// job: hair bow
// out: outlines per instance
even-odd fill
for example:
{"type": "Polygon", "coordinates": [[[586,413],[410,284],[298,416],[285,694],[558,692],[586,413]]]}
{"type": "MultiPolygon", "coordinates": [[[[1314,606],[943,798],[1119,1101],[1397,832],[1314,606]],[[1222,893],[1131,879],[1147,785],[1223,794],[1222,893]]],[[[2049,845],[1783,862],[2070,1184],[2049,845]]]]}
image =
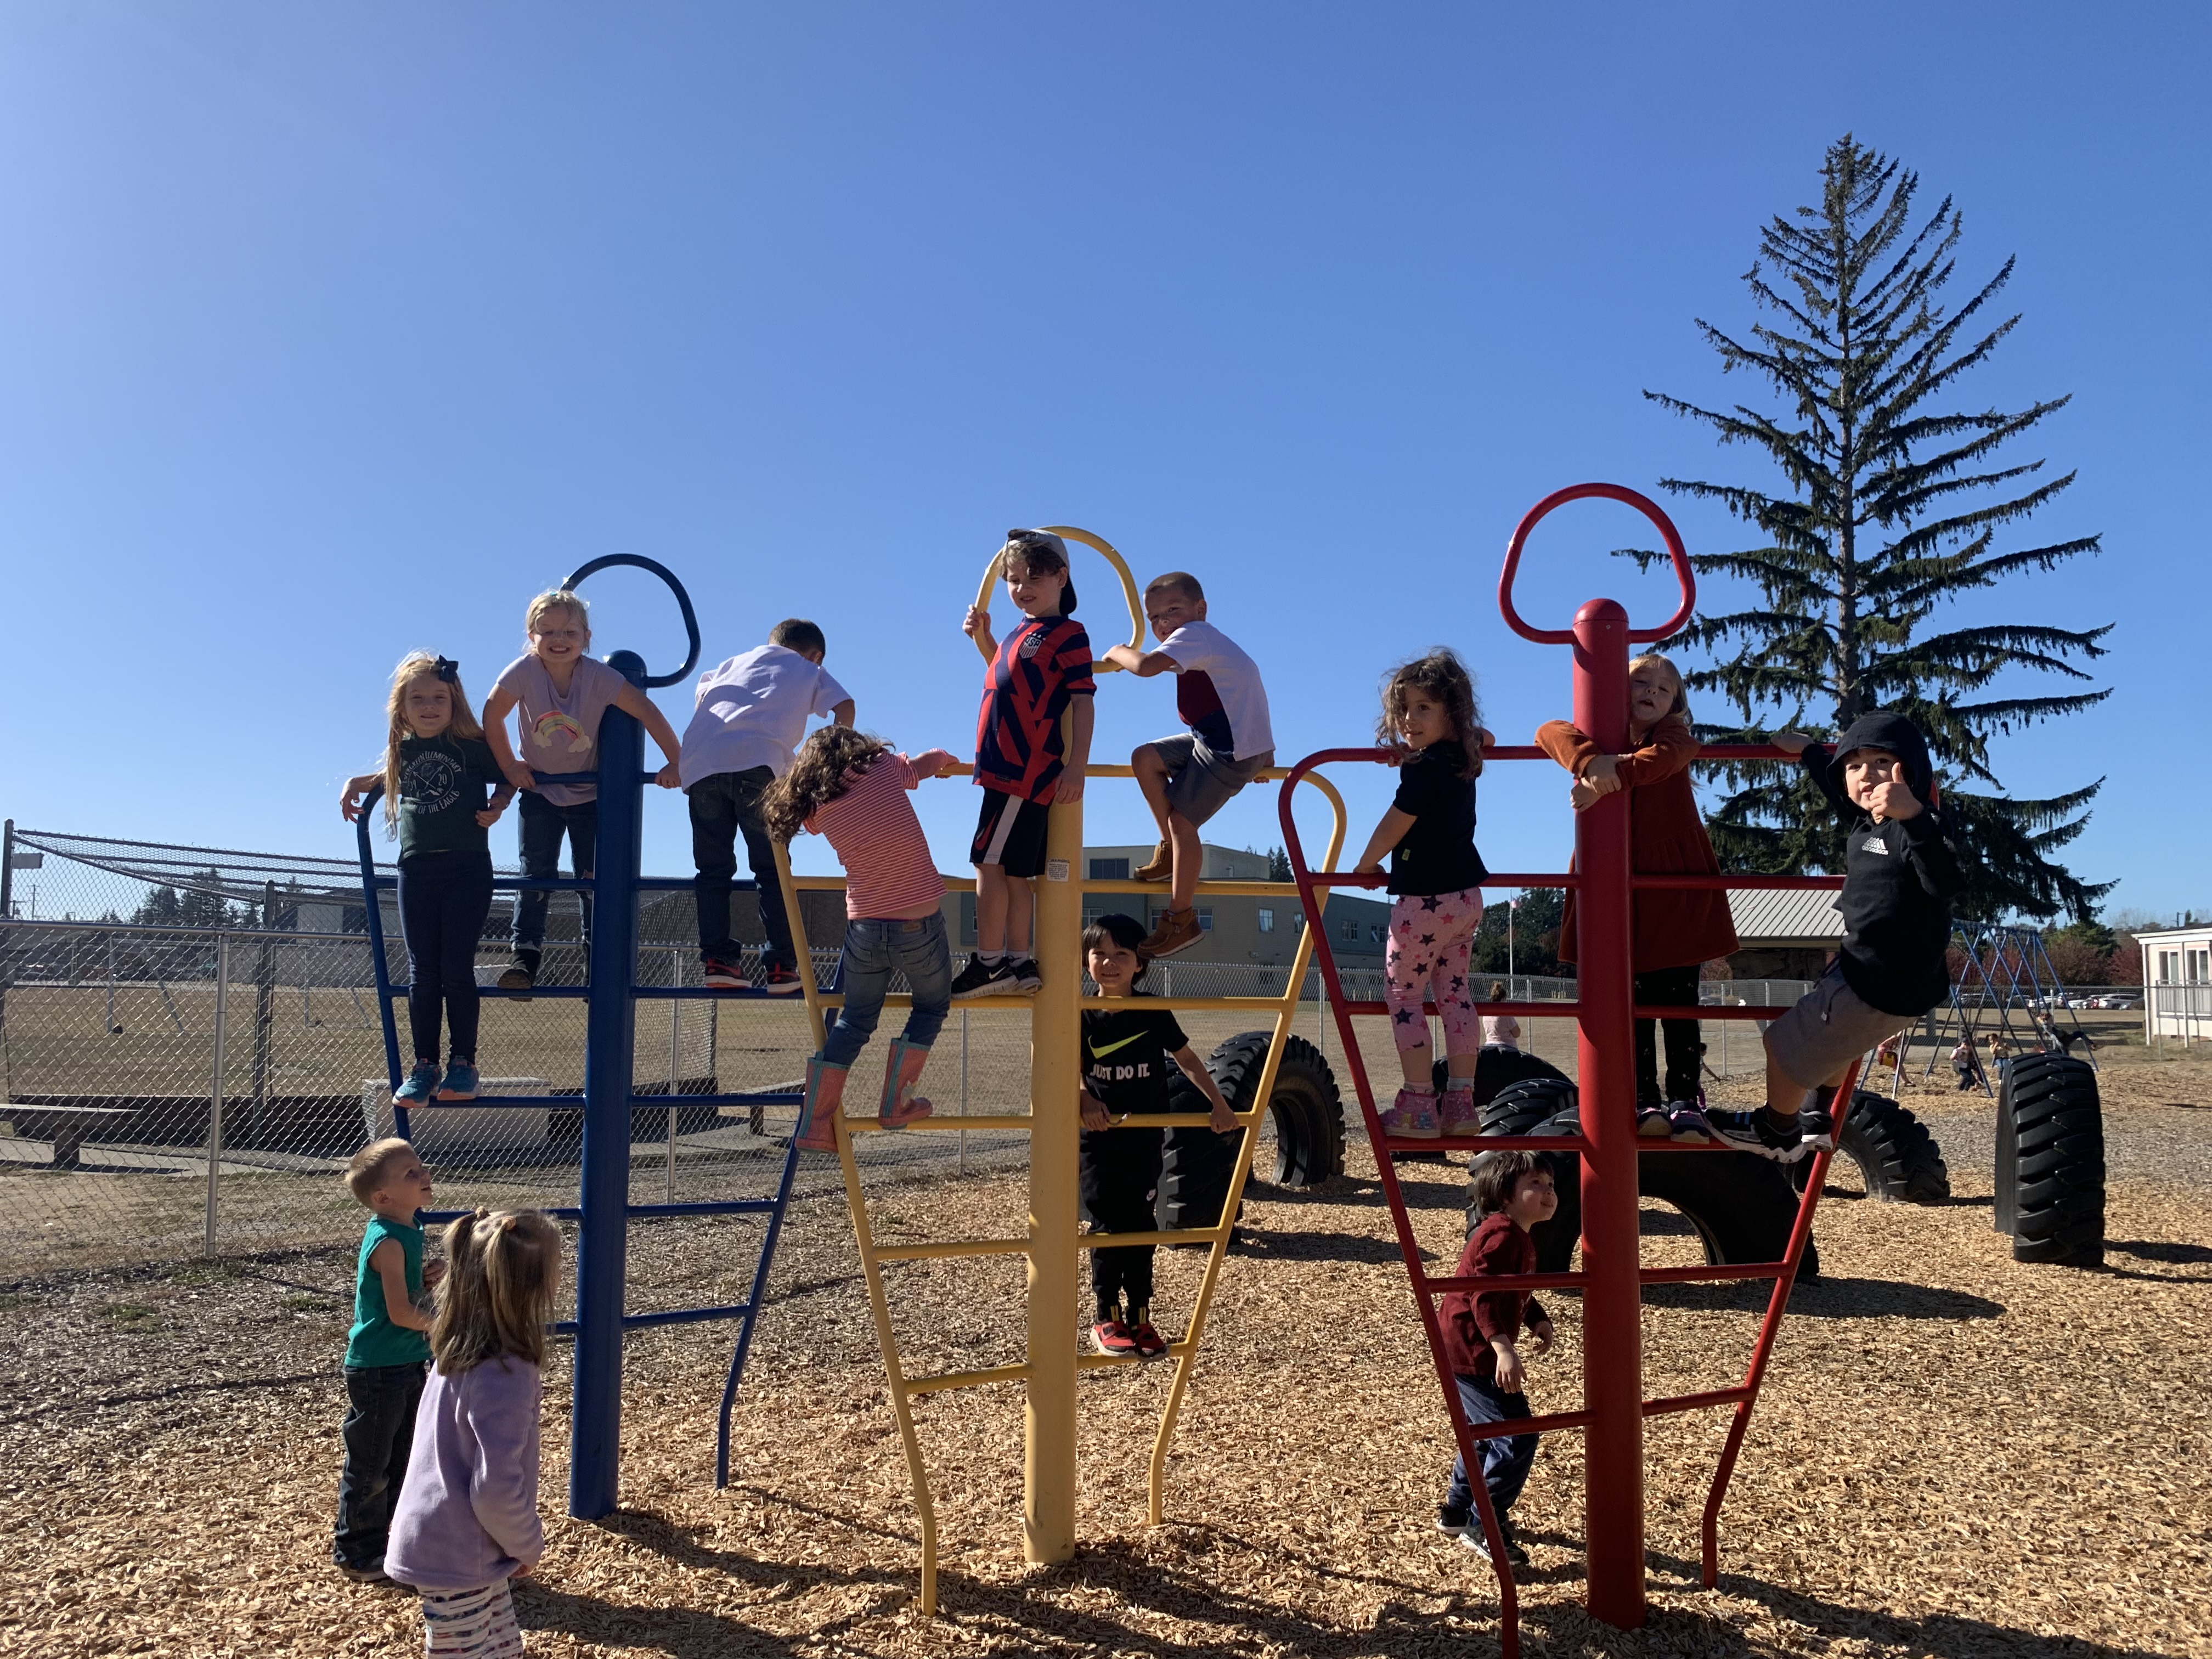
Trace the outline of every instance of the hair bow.
{"type": "Polygon", "coordinates": [[[451,684],[458,682],[458,661],[441,656],[436,659],[434,671],[436,678],[442,682],[451,684]]]}

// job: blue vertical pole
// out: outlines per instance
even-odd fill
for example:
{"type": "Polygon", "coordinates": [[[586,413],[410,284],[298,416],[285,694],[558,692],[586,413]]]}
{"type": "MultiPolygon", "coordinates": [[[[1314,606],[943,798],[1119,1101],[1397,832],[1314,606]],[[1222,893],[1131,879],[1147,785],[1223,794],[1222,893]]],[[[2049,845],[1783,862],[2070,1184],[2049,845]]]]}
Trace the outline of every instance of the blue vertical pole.
{"type": "MultiPolygon", "coordinates": [[[[569,1514],[592,1520],[613,1511],[618,1502],[621,1391],[633,1079],[634,986],[641,848],[642,732],[635,718],[611,706],[602,718],[599,738],[598,834],[589,963],[586,1065],[569,1514]]],[[[645,682],[645,664],[636,654],[626,651],[612,653],[606,661],[636,686],[645,682]]]]}

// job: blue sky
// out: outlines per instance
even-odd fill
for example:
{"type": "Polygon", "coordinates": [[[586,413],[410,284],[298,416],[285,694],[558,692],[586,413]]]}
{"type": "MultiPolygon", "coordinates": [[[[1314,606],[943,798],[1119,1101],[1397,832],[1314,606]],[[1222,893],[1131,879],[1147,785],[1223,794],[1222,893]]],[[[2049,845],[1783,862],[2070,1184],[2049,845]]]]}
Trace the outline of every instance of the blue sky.
{"type": "MultiPolygon", "coordinates": [[[[2212,783],[2175,736],[2201,723],[2204,545],[2208,15],[2199,7],[1859,6],[1846,29],[1815,9],[1765,6],[276,5],[22,2],[0,12],[0,557],[7,602],[0,811],[36,827],[302,853],[346,849],[337,783],[374,761],[390,665],[417,646],[457,656],[477,698],[518,646],[525,599],[601,552],[648,553],[690,586],[714,661],[793,612],[818,619],[866,725],[908,748],[969,744],[980,664],[957,625],[985,559],[1010,525],[1073,522],[1111,538],[1143,574],[1189,568],[1268,674],[1285,755],[1364,740],[1386,665],[1439,641],[1474,663],[1490,726],[1515,742],[1568,704],[1565,654],[1510,636],[1493,600],[1500,550],[1521,510],[1566,482],[1769,475],[1639,395],[1763,401],[1764,389],[1720,374],[1692,319],[1741,329],[1758,226],[1813,197],[1822,147],[1846,130],[1905,160],[1966,213],[1960,286],[2019,255],[2008,301],[2027,320],[1961,401],[2003,406],[2067,392],[2075,401],[2020,450],[2081,477],[2028,534],[2103,534],[2104,554],[1959,608],[1959,617],[2116,624],[2099,711],[2000,745],[2000,774],[2023,795],[2110,778],[2074,863],[2129,907],[2208,907],[2197,848],[2212,783]]],[[[1635,530],[1624,509],[1583,507],[1540,538],[1522,589],[1528,615],[1560,620],[1599,591],[1656,621],[1671,594],[1602,556],[1635,530]]],[[[1559,775],[1523,765],[1485,780],[1482,847],[1494,868],[1559,868],[1570,832],[1559,775]]],[[[595,577],[599,641],[672,667],[681,633],[649,578],[595,577]]],[[[1175,726],[1166,683],[1109,680],[1098,697],[1102,757],[1175,726]]],[[[942,865],[961,866],[973,790],[939,782],[921,797],[942,865]]],[[[1147,831],[1133,788],[1093,793],[1088,839],[1133,842],[1147,831]]],[[[1277,840],[1273,801],[1251,791],[1208,830],[1231,845],[1277,840]]],[[[648,865],[689,869],[681,801],[648,807],[648,865]]],[[[1125,625],[1096,565],[1079,568],[1095,635],[1125,625]]],[[[1692,547],[1739,544],[1729,521],[1678,503],[1692,547]]],[[[1384,803],[1380,778],[1353,780],[1357,837],[1384,803]]]]}

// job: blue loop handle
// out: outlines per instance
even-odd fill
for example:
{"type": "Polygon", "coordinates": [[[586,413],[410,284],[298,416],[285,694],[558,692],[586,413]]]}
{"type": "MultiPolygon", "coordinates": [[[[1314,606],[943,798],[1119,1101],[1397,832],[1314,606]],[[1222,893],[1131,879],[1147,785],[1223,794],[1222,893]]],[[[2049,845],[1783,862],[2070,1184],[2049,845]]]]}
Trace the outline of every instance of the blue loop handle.
{"type": "Polygon", "coordinates": [[[664,688],[685,680],[698,664],[701,650],[701,635],[693,607],[685,588],[672,573],[654,560],[635,554],[615,553],[595,558],[577,569],[560,585],[563,591],[574,591],[586,578],[602,569],[620,565],[641,568],[659,577],[670,588],[678,605],[688,637],[688,653],[682,666],[669,675],[647,675],[643,682],[647,688],[664,688]]]}

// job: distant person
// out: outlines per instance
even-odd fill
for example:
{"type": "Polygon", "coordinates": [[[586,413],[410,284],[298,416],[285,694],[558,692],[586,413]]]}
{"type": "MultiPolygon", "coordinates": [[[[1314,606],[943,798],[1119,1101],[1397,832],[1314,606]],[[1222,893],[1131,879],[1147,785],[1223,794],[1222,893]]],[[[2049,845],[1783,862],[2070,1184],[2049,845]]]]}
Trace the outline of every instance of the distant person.
{"type": "Polygon", "coordinates": [[[1091,641],[1084,627],[1072,617],[1078,600],[1063,538],[1042,531],[1011,530],[996,559],[1010,599],[1023,619],[1000,643],[982,606],[970,606],[962,626],[989,659],[979,713],[973,781],[983,790],[970,854],[975,871],[975,951],[951,986],[953,1000],[1036,993],[1042,985],[1034,941],[1035,878],[1044,874],[1049,806],[1081,799],[1092,732],[1094,680],[1091,641]]]}
{"type": "Polygon", "coordinates": [[[1833,963],[1809,993],[1764,1032],[1767,1064],[1765,1108],[1707,1115],[1724,1141],[1787,1164],[1833,1146],[1835,1089],[1857,1057],[1915,1023],[1949,997],[1950,901],[1966,881],[1947,820],[1935,804],[1934,778],[1924,739],[1912,722],[1895,714],[1874,714],[1853,722],[1832,749],[1796,732],[1778,735],[1777,745],[1800,752],[1805,773],[1833,805],[1856,818],[1848,833],[1844,884],[1837,902],[1846,932],[1833,963]]]}
{"type": "Polygon", "coordinates": [[[342,793],[342,812],[349,822],[358,821],[368,790],[381,786],[387,829],[398,837],[398,906],[410,958],[408,1012],[413,1058],[410,1072],[392,1096],[395,1106],[415,1107],[477,1097],[480,1000],[474,964],[494,892],[488,833],[514,795],[468,704],[454,661],[427,653],[414,653],[402,659],[394,674],[387,704],[388,732],[382,769],[349,779],[342,793]],[[449,1060],[441,1073],[439,1060],[441,1016],[450,1036],[449,1060]]]}
{"type": "Polygon", "coordinates": [[[823,668],[827,641],[817,623],[793,617],[775,624],[767,643],[726,660],[699,677],[693,716],[682,738],[679,769],[691,823],[699,945],[704,986],[735,989],[746,984],[737,965],[740,950],[728,927],[738,839],[742,836],[755,884],[763,933],[761,989],[776,996],[799,993],[804,988],[771,840],[763,827],[761,802],[770,784],[787,772],[811,716],[823,716],[849,728],[856,719],[854,698],[823,668]]]}
{"type": "Polygon", "coordinates": [[[1150,653],[1117,643],[1103,658],[1142,678],[1166,672],[1176,676],[1176,708],[1188,732],[1140,745],[1130,757],[1137,781],[1158,827],[1159,842],[1148,862],[1131,872],[1135,880],[1170,883],[1169,903],[1145,944],[1148,958],[1176,954],[1197,944],[1204,934],[1194,902],[1204,857],[1198,830],[1273,762],[1274,746],[1267,696],[1254,659],[1210,621],[1203,588],[1196,577],[1178,570],[1152,579],[1143,595],[1146,616],[1160,648],[1150,653]]]}
{"type": "Polygon", "coordinates": [[[885,1128],[900,1128],[934,1109],[915,1090],[951,1005],[950,951],[940,908],[945,888],[908,793],[957,763],[949,752],[935,749],[910,758],[876,738],[832,724],[809,735],[790,769],[771,787],[763,801],[763,823],[771,837],[787,843],[803,829],[827,838],[846,870],[847,924],[838,970],[843,1000],[821,1052],[811,1057],[796,1144],[804,1150],[834,1152],[848,1071],[874,1031],[894,975],[904,975],[913,995],[903,1031],[890,1046],[877,1120],[885,1128]]]}
{"type": "MultiPolygon", "coordinates": [[[[1668,657],[1648,652],[1631,660],[1628,673],[1628,753],[1604,754],[1595,741],[1566,720],[1547,721],[1535,733],[1537,744],[1575,777],[1569,799],[1577,812],[1619,789],[1630,789],[1630,854],[1637,874],[1717,874],[1720,869],[1698,805],[1689,768],[1699,751],[1680,675],[1668,657]]],[[[1656,1021],[1635,1020],[1637,1133],[1643,1137],[1709,1144],[1715,1137],[1702,1109],[1703,1042],[1697,1010],[1702,964],[1729,957],[1739,948],[1725,892],[1717,890],[1638,890],[1632,897],[1632,959],[1635,1003],[1691,1011],[1687,1018],[1664,1020],[1665,1077],[1661,1080],[1656,1021]]],[[[1578,960],[1577,893],[1566,893],[1557,952],[1563,962],[1578,960]]]]}
{"type": "MultiPolygon", "coordinates": [[[[1530,1417],[1518,1340],[1524,1327],[1534,1338],[1537,1355],[1549,1350],[1553,1326],[1540,1304],[1527,1291],[1504,1289],[1487,1291],[1453,1291],[1441,1298],[1438,1315],[1462,1412],[1474,1428],[1530,1417]]],[[[1470,1185],[1480,1218],[1454,1270],[1455,1278],[1481,1278],[1534,1273],[1538,1258],[1530,1229],[1553,1218],[1559,1206],[1553,1174],[1543,1154],[1524,1149],[1482,1153],[1475,1161],[1470,1185]]],[[[1481,1473],[1509,1562],[1528,1564],[1508,1516],[1532,1468],[1539,1437],[1526,1433],[1477,1441],[1481,1473]]],[[[1447,1492],[1437,1514],[1437,1527],[1474,1549],[1487,1549],[1465,1459],[1455,1457],[1447,1492]]]]}
{"type": "Polygon", "coordinates": [[[1481,1035],[1472,981],[1472,946],[1484,913],[1480,884],[1487,872],[1474,843],[1477,782],[1491,735],[1481,726],[1470,674],[1456,653],[1440,647],[1397,667],[1384,683],[1376,739],[1399,772],[1393,799],[1353,867],[1359,873],[1378,872],[1386,854],[1391,861],[1386,890],[1392,896],[1384,962],[1384,996],[1403,1080],[1391,1107],[1380,1115],[1386,1137],[1424,1139],[1476,1134],[1480,1126],[1474,1090],[1481,1035]],[[1444,1029],[1447,1075],[1442,1102],[1437,1098],[1427,1004],[1437,1006],[1444,1029]]]}
{"type": "Polygon", "coordinates": [[[334,1533],[333,1561],[349,1579],[362,1583],[386,1583],[386,1552],[394,1505],[404,1487],[430,1350],[427,1293],[443,1275],[443,1263],[423,1261],[424,1234],[416,1218],[433,1194],[430,1174],[408,1140],[392,1137],[372,1143],[353,1156],[345,1177],[348,1191],[371,1212],[357,1256],[354,1315],[343,1362],[349,1406],[340,1430],[343,1452],[334,1533]]]}
{"type": "MultiPolygon", "coordinates": [[[[526,652],[503,669],[484,708],[484,732],[502,772],[522,795],[518,826],[522,875],[538,879],[557,878],[562,842],[566,836],[576,879],[592,876],[596,848],[598,788],[596,782],[536,782],[532,773],[597,773],[600,763],[599,726],[607,707],[617,707],[639,720],[668,759],[654,779],[664,788],[680,787],[680,744],[672,728],[645,692],[610,665],[585,654],[592,639],[586,602],[576,592],[559,588],[536,595],[526,611],[526,652]],[[507,735],[507,717],[519,710],[520,753],[507,735]]],[[[538,975],[550,892],[541,889],[519,893],[512,929],[513,959],[497,981],[501,989],[528,992],[538,975]]],[[[590,908],[586,899],[581,907],[587,935],[590,908]]]]}
{"type": "Polygon", "coordinates": [[[1957,1091],[1969,1091],[1983,1085],[1975,1038],[1969,1033],[1962,1036],[1951,1052],[1950,1060],[1957,1078],[1957,1091]]]}
{"type": "MultiPolygon", "coordinates": [[[[1104,1000],[1127,1002],[1127,1007],[1085,1009],[1081,1017],[1083,1080],[1079,1095],[1079,1193],[1096,1234],[1155,1231],[1157,1190],[1163,1167],[1162,1128],[1115,1126],[1116,1117],[1170,1111],[1170,1067],[1180,1070],[1208,1101],[1211,1128],[1221,1134],[1234,1133],[1239,1127],[1218,1087],[1170,1010],[1154,1006],[1138,987],[1148,965],[1139,951],[1146,930],[1132,916],[1109,913],[1085,928],[1085,967],[1104,1000]]],[[[1169,1348],[1152,1320],[1154,1246],[1140,1244],[1096,1248],[1089,1253],[1097,1310],[1092,1335],[1099,1352],[1152,1360],[1167,1357],[1169,1348]]]]}
{"type": "Polygon", "coordinates": [[[562,1259],[562,1234],[541,1212],[479,1209],[449,1224],[443,1235],[448,1271],[429,1336],[435,1366],[421,1402],[410,1479],[392,1522],[387,1569],[391,1577],[419,1591],[428,1655],[516,1659],[526,1650],[514,1613],[510,1583],[533,1571],[545,1548],[538,1504],[542,1372],[562,1259]]]}

